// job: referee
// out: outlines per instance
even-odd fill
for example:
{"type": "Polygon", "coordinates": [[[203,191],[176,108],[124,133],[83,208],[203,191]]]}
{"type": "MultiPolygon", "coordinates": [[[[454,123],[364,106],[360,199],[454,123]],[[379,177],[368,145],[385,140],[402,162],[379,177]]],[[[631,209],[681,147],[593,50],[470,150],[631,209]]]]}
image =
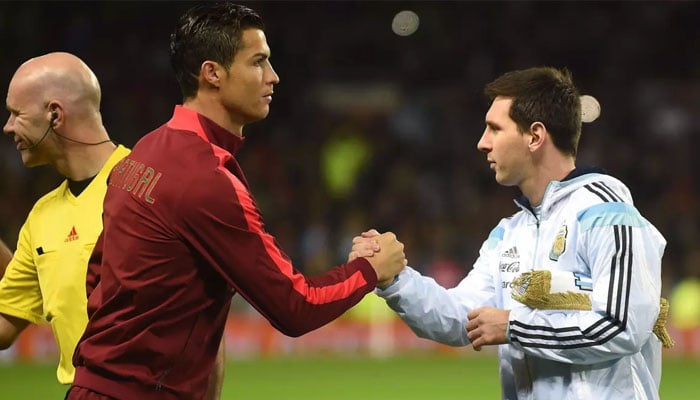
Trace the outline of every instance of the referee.
{"type": "Polygon", "coordinates": [[[8,348],[28,325],[48,322],[51,326],[60,355],[56,378],[63,384],[71,384],[75,373],[70,359],[87,322],[86,305],[86,271],[88,260],[102,227],[102,207],[108,171],[130,151],[112,143],[103,125],[99,108],[101,93],[97,78],[87,65],[76,56],[66,53],[50,53],[27,61],[18,68],[10,83],[7,94],[7,108],[10,114],[2,131],[14,140],[25,167],[50,165],[66,178],[61,184],[36,202],[21,229],[14,256],[4,243],[0,243],[0,273],[4,271],[0,285],[0,349],[8,348]]]}

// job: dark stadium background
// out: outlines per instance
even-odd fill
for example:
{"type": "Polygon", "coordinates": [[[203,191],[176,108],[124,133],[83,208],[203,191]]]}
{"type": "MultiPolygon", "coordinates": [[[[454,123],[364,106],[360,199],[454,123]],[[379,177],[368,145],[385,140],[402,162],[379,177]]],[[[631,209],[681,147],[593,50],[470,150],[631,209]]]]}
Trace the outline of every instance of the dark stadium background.
{"type": "MultiPolygon", "coordinates": [[[[665,296],[681,279],[700,275],[700,156],[700,3],[681,1],[412,2],[316,1],[242,2],[259,11],[265,20],[273,65],[282,80],[275,90],[269,118],[246,127],[247,142],[239,156],[269,229],[301,270],[313,273],[345,260],[351,237],[369,227],[394,231],[405,244],[410,265],[449,284],[468,272],[484,239],[500,218],[515,212],[513,189],[498,187],[476,143],[483,129],[483,117],[488,105],[482,93],[483,85],[508,70],[544,65],[569,68],[582,93],[596,96],[603,108],[599,120],[584,125],[578,163],[600,165],[627,183],[635,197],[635,205],[669,240],[663,265],[665,296]],[[402,38],[391,31],[392,16],[406,8],[418,13],[421,25],[415,34],[402,38]]],[[[102,84],[102,118],[113,139],[130,147],[144,134],[167,120],[180,97],[168,61],[168,38],[177,18],[193,2],[62,2],[4,1],[0,3],[0,89],[4,93],[14,70],[26,59],[52,51],[68,51],[80,56],[94,71],[102,84]]],[[[0,237],[12,247],[32,203],[62,180],[51,168],[24,169],[10,138],[0,140],[0,237]]]]}

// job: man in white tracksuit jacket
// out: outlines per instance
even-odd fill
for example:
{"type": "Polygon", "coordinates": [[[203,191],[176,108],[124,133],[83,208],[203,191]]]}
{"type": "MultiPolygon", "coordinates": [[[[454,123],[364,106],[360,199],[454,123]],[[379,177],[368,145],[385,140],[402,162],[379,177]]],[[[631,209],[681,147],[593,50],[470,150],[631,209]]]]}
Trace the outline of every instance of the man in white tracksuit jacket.
{"type": "MultiPolygon", "coordinates": [[[[486,116],[486,128],[477,147],[486,154],[499,184],[518,186],[524,195],[515,202],[521,208],[517,213],[500,221],[483,244],[473,269],[455,288],[447,289],[409,267],[402,271],[390,286],[376,290],[418,336],[455,346],[471,345],[477,350],[486,345],[499,345],[498,349],[503,398],[545,400],[657,399],[661,373],[661,343],[652,330],[659,311],[661,283],[661,260],[666,243],[663,237],[635,208],[629,190],[623,183],[599,170],[576,168],[574,163],[581,124],[579,95],[568,72],[549,68],[532,68],[506,74],[486,86],[486,93],[493,102],[486,116]],[[580,288],[590,291],[592,310],[540,310],[527,307],[511,298],[512,281],[524,271],[543,270],[576,272],[591,279],[580,288]]],[[[353,249],[359,254],[366,250],[359,239],[353,249]]]]}

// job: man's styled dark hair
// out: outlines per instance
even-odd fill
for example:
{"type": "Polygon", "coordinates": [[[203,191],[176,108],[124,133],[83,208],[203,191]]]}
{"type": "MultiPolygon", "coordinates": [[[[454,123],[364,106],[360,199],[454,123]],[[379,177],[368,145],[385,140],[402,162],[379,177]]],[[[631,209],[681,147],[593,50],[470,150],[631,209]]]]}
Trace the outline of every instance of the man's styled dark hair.
{"type": "Polygon", "coordinates": [[[177,28],[170,36],[170,54],[171,64],[173,68],[184,99],[194,97],[198,89],[198,78],[202,63],[208,60],[216,62],[228,69],[241,45],[241,39],[243,31],[250,28],[264,29],[262,18],[253,10],[247,7],[227,2],[213,2],[198,5],[191,8],[180,17],[177,28]]]}
{"type": "Polygon", "coordinates": [[[572,80],[571,73],[566,69],[558,69],[550,67],[536,67],[523,70],[512,71],[504,74],[485,86],[485,94],[491,102],[498,96],[514,98],[508,115],[516,122],[520,132],[528,131],[532,123],[538,121],[544,124],[552,138],[555,147],[566,154],[576,156],[581,130],[581,112],[580,95],[572,80]]]}

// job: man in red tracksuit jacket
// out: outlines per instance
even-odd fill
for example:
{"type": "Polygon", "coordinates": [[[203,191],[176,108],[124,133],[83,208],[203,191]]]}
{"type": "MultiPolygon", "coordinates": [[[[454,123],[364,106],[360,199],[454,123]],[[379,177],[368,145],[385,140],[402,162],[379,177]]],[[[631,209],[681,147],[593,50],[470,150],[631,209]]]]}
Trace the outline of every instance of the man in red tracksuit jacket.
{"type": "Polygon", "coordinates": [[[183,106],[176,106],[172,120],[142,138],[110,174],[104,206],[104,229],[90,261],[88,282],[90,320],[73,357],[77,372],[67,399],[201,399],[219,346],[232,296],[238,292],[278,329],[289,336],[301,335],[334,320],[378,285],[389,283],[406,264],[403,246],[391,232],[379,237],[380,252],[372,258],[358,257],[318,277],[308,278],[297,271],[266,229],[234,154],[243,142],[243,125],[267,117],[274,85],[280,82],[269,61],[269,50],[258,14],[248,8],[228,3],[209,3],[192,8],[184,15],[171,39],[171,59],[184,97],[183,106]]]}

